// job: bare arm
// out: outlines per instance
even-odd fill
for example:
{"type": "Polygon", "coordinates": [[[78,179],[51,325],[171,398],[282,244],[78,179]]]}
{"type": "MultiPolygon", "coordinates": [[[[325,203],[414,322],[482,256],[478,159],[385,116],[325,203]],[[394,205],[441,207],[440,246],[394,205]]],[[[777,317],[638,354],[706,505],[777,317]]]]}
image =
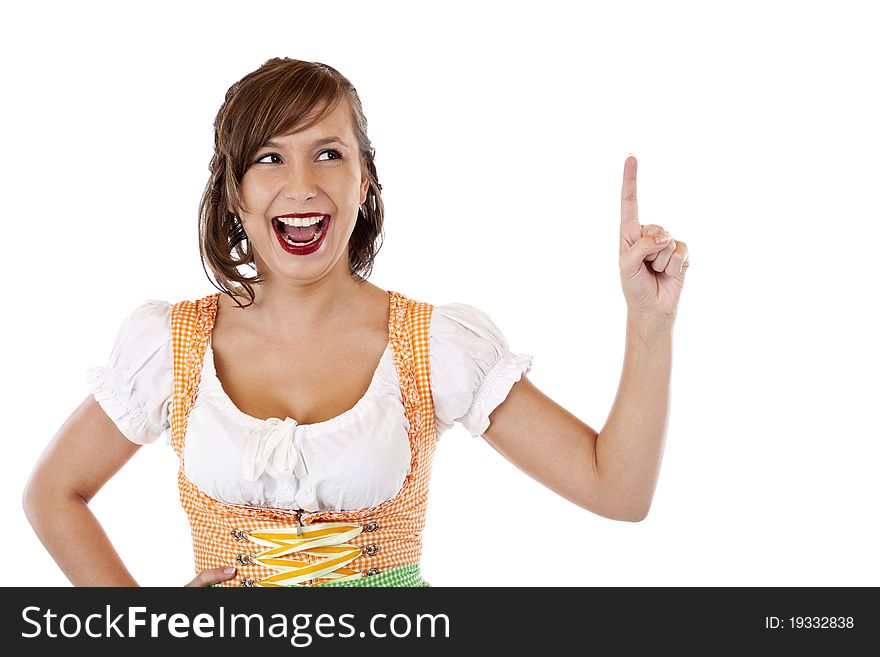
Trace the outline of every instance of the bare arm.
{"type": "Polygon", "coordinates": [[[525,376],[513,386],[506,400],[490,414],[490,426],[484,434],[488,442],[523,471],[573,502],[600,515],[619,520],[640,521],[648,514],[659,474],[668,421],[673,326],[685,274],[689,265],[689,252],[685,242],[673,239],[661,226],[639,224],[636,194],[636,159],[630,155],[625,162],[621,201],[620,264],[621,280],[628,307],[624,364],[617,395],[601,435],[538,390],[525,376]]]}
{"type": "Polygon", "coordinates": [[[136,582],[123,563],[100,524],[87,505],[98,491],[134,454],[141,447],[124,437],[90,394],[64,423],[37,462],[24,491],[23,504],[25,512],[38,537],[70,581],[77,586],[138,586],[136,582]]]}
{"type": "MultiPolygon", "coordinates": [[[[25,513],[40,540],[74,586],[138,586],[103,529],[87,504],[100,489],[133,456],[140,446],[131,442],[122,434],[90,394],[64,423],[38,460],[24,490],[23,505],[25,513]]],[[[197,575],[190,586],[203,586],[228,579],[231,575],[216,573],[220,568],[197,575]]]]}
{"type": "Polygon", "coordinates": [[[650,509],[661,465],[668,422],[672,351],[673,322],[669,320],[645,319],[628,315],[623,369],[616,397],[596,445],[596,460],[601,478],[609,497],[615,500],[637,520],[643,519],[650,509]]]}

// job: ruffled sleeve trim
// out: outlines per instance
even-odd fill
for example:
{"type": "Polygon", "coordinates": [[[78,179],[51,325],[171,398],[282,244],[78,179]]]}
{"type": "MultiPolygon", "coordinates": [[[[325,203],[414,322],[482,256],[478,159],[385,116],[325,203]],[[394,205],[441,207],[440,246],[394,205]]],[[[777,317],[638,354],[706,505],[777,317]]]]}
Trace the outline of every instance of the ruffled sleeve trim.
{"type": "Polygon", "coordinates": [[[475,307],[458,302],[434,307],[430,329],[431,380],[438,440],[456,422],[460,423],[475,437],[481,437],[490,424],[489,416],[506,398],[513,385],[531,368],[533,356],[515,353],[509,347],[506,338],[487,313],[475,307]]]}
{"type": "Polygon", "coordinates": [[[98,403],[124,436],[133,443],[142,445],[153,442],[169,428],[170,410],[173,397],[173,361],[170,324],[171,304],[167,301],[148,299],[125,318],[119,327],[109,358],[103,366],[90,367],[85,370],[86,385],[98,403]]]}
{"type": "Polygon", "coordinates": [[[86,383],[89,391],[107,414],[127,439],[136,444],[143,445],[151,443],[164,431],[163,427],[156,426],[151,422],[147,413],[143,408],[131,400],[122,391],[124,387],[121,375],[115,370],[107,366],[89,367],[86,371],[86,383]]]}
{"type": "Polygon", "coordinates": [[[474,403],[460,422],[475,438],[482,437],[490,425],[489,415],[506,399],[514,384],[520,380],[523,374],[527,374],[531,370],[534,356],[526,354],[515,354],[509,351],[505,355],[489,372],[482,381],[475,394],[474,403]]]}

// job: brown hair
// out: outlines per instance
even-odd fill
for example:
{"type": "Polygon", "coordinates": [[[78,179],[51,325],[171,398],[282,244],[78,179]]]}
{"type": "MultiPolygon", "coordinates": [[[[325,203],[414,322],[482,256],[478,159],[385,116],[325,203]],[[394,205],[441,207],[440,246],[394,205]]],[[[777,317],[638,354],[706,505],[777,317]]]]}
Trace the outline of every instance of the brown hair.
{"type": "Polygon", "coordinates": [[[304,130],[319,122],[336,108],[339,102],[347,102],[363,165],[369,179],[366,201],[359,209],[356,224],[348,244],[349,270],[362,284],[371,273],[374,259],[382,245],[384,208],[374,160],[375,151],[367,134],[367,122],[356,90],[350,81],[329,65],[286,58],[272,58],[231,86],[214,121],[214,153],[209,166],[211,174],[199,204],[199,245],[202,261],[213,273],[221,289],[242,307],[235,298],[235,294],[248,295],[251,305],[255,298],[251,284],[263,283],[261,275],[246,278],[238,269],[245,264],[256,271],[253,250],[237,216],[242,209],[241,181],[255,153],[272,137],[292,132],[296,128],[304,130]],[[323,110],[309,121],[308,117],[323,105],[323,110]],[[228,212],[227,204],[236,211],[228,212]]]}

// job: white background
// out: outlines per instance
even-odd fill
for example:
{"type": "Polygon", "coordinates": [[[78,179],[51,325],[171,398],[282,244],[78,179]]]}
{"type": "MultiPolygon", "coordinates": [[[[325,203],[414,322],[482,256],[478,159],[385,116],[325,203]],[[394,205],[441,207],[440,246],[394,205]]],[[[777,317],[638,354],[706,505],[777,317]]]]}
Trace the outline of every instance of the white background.
{"type": "MultiPolygon", "coordinates": [[[[423,575],[433,585],[878,585],[877,287],[878,209],[877,23],[863,3],[768,2],[698,3],[445,2],[440,3],[344,2],[30,3],[4,9],[1,29],[5,299],[3,314],[3,585],[69,585],[24,518],[20,501],[26,478],[40,453],[86,393],[85,369],[105,363],[121,319],[148,298],[176,301],[213,293],[198,256],[196,211],[212,152],[212,122],[228,86],[275,55],[329,63],[353,81],[364,104],[386,207],[386,239],[370,281],[436,305],[457,301],[480,307],[502,328],[513,350],[536,356],[530,377],[541,390],[599,431],[614,400],[623,360],[626,310],[618,275],[619,196],[624,161],[629,151],[638,155],[640,221],[659,224],[688,245],[691,263],[675,327],[670,420],[662,470],[649,516],[641,523],[617,522],[592,514],[544,488],[458,425],[443,436],[435,457],[422,560],[423,575]],[[538,249],[522,234],[536,228],[556,236],[538,249]]],[[[180,586],[193,576],[189,528],[177,498],[176,461],[171,448],[160,441],[142,449],[90,504],[139,584],[180,586]]]]}

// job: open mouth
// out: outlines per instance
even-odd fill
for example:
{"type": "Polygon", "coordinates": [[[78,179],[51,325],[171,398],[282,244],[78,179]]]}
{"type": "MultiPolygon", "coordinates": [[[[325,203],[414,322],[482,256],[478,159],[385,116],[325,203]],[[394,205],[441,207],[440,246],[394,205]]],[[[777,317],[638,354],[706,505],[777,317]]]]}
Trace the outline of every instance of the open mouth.
{"type": "Polygon", "coordinates": [[[291,226],[276,218],[272,220],[273,226],[280,239],[289,245],[295,247],[305,247],[317,243],[323,235],[329,223],[329,215],[323,215],[319,222],[310,226],[291,226]]]}

